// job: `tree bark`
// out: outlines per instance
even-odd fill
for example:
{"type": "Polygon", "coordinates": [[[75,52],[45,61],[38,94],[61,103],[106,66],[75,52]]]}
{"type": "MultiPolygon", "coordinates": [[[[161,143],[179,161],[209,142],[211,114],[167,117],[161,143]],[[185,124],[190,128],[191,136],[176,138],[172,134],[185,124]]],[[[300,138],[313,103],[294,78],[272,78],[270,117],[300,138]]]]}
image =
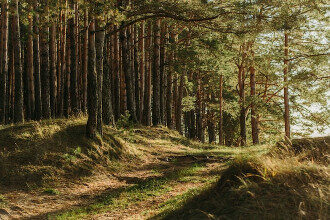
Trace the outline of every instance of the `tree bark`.
{"type": "Polygon", "coordinates": [[[288,69],[289,62],[288,58],[289,48],[289,36],[287,32],[285,32],[284,47],[284,57],[285,55],[284,62],[284,101],[285,111],[284,115],[285,127],[285,134],[287,138],[290,138],[291,137],[290,130],[290,116],[289,97],[288,78],[288,73],[289,67],[288,69]]]}
{"type": "Polygon", "coordinates": [[[175,120],[176,125],[176,129],[181,135],[182,133],[182,102],[183,96],[184,80],[184,76],[182,73],[180,77],[180,82],[178,90],[178,95],[176,105],[176,122],[175,120]]]}
{"type": "Polygon", "coordinates": [[[88,90],[87,94],[88,114],[88,119],[86,129],[86,136],[89,138],[95,138],[97,133],[97,121],[98,99],[97,79],[96,64],[96,56],[95,33],[95,22],[96,21],[92,20],[89,26],[89,35],[88,40],[89,38],[88,53],[88,90]]]}
{"type": "Polygon", "coordinates": [[[134,77],[134,88],[135,100],[134,98],[135,104],[136,114],[136,118],[138,122],[141,122],[140,117],[141,113],[140,104],[140,84],[139,86],[140,80],[139,64],[138,49],[138,32],[137,27],[138,26],[134,25],[132,27],[132,40],[133,38],[132,44],[133,42],[132,48],[132,52],[133,52],[132,56],[134,67],[134,73],[133,71],[134,77]]]}
{"type": "Polygon", "coordinates": [[[166,91],[165,70],[166,50],[165,51],[166,43],[166,34],[167,28],[166,21],[161,24],[160,51],[160,76],[160,119],[162,124],[164,124],[165,118],[165,97],[166,91]]]}
{"type": "Polygon", "coordinates": [[[83,54],[82,63],[83,67],[82,84],[82,109],[83,113],[86,113],[87,111],[87,84],[88,66],[88,12],[86,8],[84,16],[84,27],[86,30],[84,31],[83,44],[83,54]]]}
{"type": "Polygon", "coordinates": [[[144,100],[144,89],[145,81],[144,83],[145,77],[145,38],[144,40],[145,32],[145,23],[143,20],[140,25],[139,34],[138,38],[139,40],[138,46],[140,54],[139,73],[140,76],[139,81],[139,85],[140,99],[139,108],[140,112],[138,113],[139,115],[139,121],[142,122],[143,115],[143,111],[144,105],[143,106],[144,100]]]}
{"type": "MultiPolygon", "coordinates": [[[[106,43],[106,48],[104,48],[104,70],[103,89],[102,100],[103,120],[106,125],[114,125],[114,119],[112,103],[112,85],[111,81],[112,75],[112,67],[109,59],[108,52],[112,54],[113,54],[113,50],[111,50],[107,47],[109,47],[113,48],[112,45],[107,42],[106,43]]],[[[109,40],[112,44],[112,39],[108,39],[109,40]]]]}
{"type": "Polygon", "coordinates": [[[23,91],[22,70],[21,49],[20,24],[19,19],[18,0],[14,0],[12,1],[13,13],[13,22],[12,26],[13,32],[12,31],[13,37],[14,58],[15,70],[15,91],[14,118],[14,122],[17,123],[22,122],[24,121],[23,104],[24,106],[23,99],[23,91]]]}
{"type": "MultiPolygon", "coordinates": [[[[34,117],[36,120],[40,120],[42,116],[42,112],[41,93],[41,86],[40,65],[40,46],[39,25],[39,17],[38,13],[35,13],[33,19],[33,27],[34,33],[33,50],[34,54],[33,58],[34,62],[34,77],[35,97],[35,112],[34,117]]],[[[39,7],[38,0],[34,0],[34,9],[38,9],[39,7]]]]}
{"type": "MultiPolygon", "coordinates": [[[[120,117],[120,110],[121,102],[120,104],[121,99],[120,98],[121,94],[120,92],[121,84],[120,65],[120,60],[119,62],[120,56],[120,45],[118,39],[118,35],[116,32],[113,36],[113,42],[114,52],[113,50],[114,56],[113,64],[114,84],[114,94],[113,92],[114,98],[114,117],[117,122],[120,117]]],[[[116,27],[117,26],[113,27],[116,28],[116,27]]]]}
{"type": "Polygon", "coordinates": [[[220,110],[219,119],[219,144],[222,145],[224,144],[224,140],[223,136],[224,138],[223,131],[223,75],[220,75],[220,88],[219,99],[220,105],[219,112],[220,110]]]}
{"type": "Polygon", "coordinates": [[[32,119],[34,118],[35,99],[34,90],[34,81],[33,70],[34,72],[33,65],[33,22],[32,17],[29,17],[29,31],[27,45],[27,80],[28,80],[27,84],[28,90],[27,101],[28,105],[27,110],[27,118],[32,119]]]}
{"type": "Polygon", "coordinates": [[[45,23],[42,24],[40,43],[41,54],[40,59],[41,80],[42,84],[41,90],[42,108],[42,116],[45,120],[46,119],[50,118],[51,114],[50,107],[50,78],[49,57],[49,34],[48,19],[48,10],[47,1],[44,1],[43,8],[44,6],[45,11],[44,15],[46,19],[45,23]]]}
{"type": "Polygon", "coordinates": [[[7,113],[6,108],[7,104],[7,90],[8,84],[7,86],[8,66],[8,1],[6,0],[2,2],[1,27],[1,39],[0,46],[1,44],[0,52],[1,56],[0,61],[0,68],[1,66],[0,73],[0,124],[5,124],[6,122],[6,117],[7,113]]]}
{"type": "Polygon", "coordinates": [[[50,101],[51,115],[54,119],[56,115],[56,114],[57,104],[56,106],[57,100],[57,89],[56,85],[57,79],[56,57],[57,52],[56,49],[56,26],[54,22],[51,26],[50,37],[50,101]]]}
{"type": "Polygon", "coordinates": [[[151,24],[152,23],[148,22],[147,29],[146,45],[145,60],[146,65],[145,66],[145,81],[144,96],[144,100],[143,119],[143,124],[147,126],[151,125],[151,83],[152,79],[151,68],[151,39],[152,29],[151,24]]]}
{"type": "Polygon", "coordinates": [[[152,72],[153,88],[152,109],[152,121],[154,126],[158,125],[161,123],[160,112],[160,20],[158,19],[154,20],[153,31],[154,44],[153,47],[152,72]]]}
{"type": "Polygon", "coordinates": [[[200,75],[198,75],[197,82],[197,97],[196,110],[197,132],[197,139],[201,141],[202,141],[203,137],[203,126],[202,109],[202,97],[201,86],[201,82],[200,75]]]}
{"type": "Polygon", "coordinates": [[[251,106],[251,120],[252,136],[253,144],[259,144],[259,139],[258,122],[258,117],[256,111],[255,105],[256,91],[255,73],[255,69],[253,65],[250,68],[250,89],[252,101],[251,106]]]}
{"type": "MultiPolygon", "coordinates": [[[[168,61],[170,62],[169,70],[167,73],[167,88],[166,108],[166,112],[167,124],[168,128],[173,129],[173,110],[172,112],[173,104],[173,92],[172,94],[173,88],[173,84],[174,60],[174,51],[171,51],[169,55],[168,61]]],[[[171,34],[171,40],[174,44],[175,42],[176,37],[173,31],[171,34]]]]}
{"type": "Polygon", "coordinates": [[[127,111],[128,109],[130,115],[130,119],[134,122],[136,122],[136,112],[134,100],[133,84],[132,71],[130,63],[130,52],[128,47],[129,43],[130,36],[126,35],[130,33],[128,30],[129,29],[125,29],[120,32],[120,40],[122,52],[122,64],[123,72],[125,79],[126,88],[127,106],[127,111]]]}
{"type": "Polygon", "coordinates": [[[71,54],[70,63],[70,95],[71,107],[71,111],[73,115],[78,115],[79,111],[78,98],[78,49],[78,35],[76,25],[77,14],[75,13],[79,10],[77,8],[77,4],[75,4],[73,0],[70,0],[70,7],[73,11],[72,18],[71,17],[68,21],[69,30],[68,32],[68,36],[70,43],[70,56],[71,54]]]}
{"type": "MultiPolygon", "coordinates": [[[[103,134],[102,123],[103,125],[102,114],[102,99],[103,79],[103,71],[104,53],[104,49],[105,31],[97,31],[95,37],[96,57],[96,61],[97,81],[97,95],[98,99],[97,106],[97,129],[98,133],[102,136],[103,134]]],[[[97,21],[97,29],[100,29],[99,25],[99,21],[97,21]]]]}

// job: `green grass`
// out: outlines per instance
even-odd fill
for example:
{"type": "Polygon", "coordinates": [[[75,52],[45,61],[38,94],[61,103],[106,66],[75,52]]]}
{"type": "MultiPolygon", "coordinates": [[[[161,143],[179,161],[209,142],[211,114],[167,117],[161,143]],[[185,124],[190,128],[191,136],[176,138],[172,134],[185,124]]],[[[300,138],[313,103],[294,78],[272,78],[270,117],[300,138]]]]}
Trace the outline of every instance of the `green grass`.
{"type": "Polygon", "coordinates": [[[157,214],[150,219],[328,219],[328,212],[330,208],[328,195],[330,182],[328,165],[325,166],[321,163],[317,163],[312,160],[301,160],[301,155],[297,154],[294,156],[288,152],[276,153],[260,155],[241,154],[236,156],[234,160],[228,162],[228,167],[222,174],[220,180],[210,186],[192,190],[160,205],[157,214]]]}
{"type": "Polygon", "coordinates": [[[50,195],[58,195],[61,193],[56,189],[51,188],[47,188],[43,190],[43,193],[50,195]]]}
{"type": "Polygon", "coordinates": [[[78,219],[85,218],[90,215],[104,213],[110,211],[123,210],[136,203],[152,198],[163,195],[171,190],[174,183],[181,178],[191,176],[204,169],[204,164],[194,164],[190,167],[176,170],[175,172],[171,172],[163,176],[149,179],[135,185],[125,188],[121,188],[105,194],[100,198],[92,204],[81,208],[78,208],[68,211],[57,216],[50,216],[51,218],[60,219],[78,219]]]}

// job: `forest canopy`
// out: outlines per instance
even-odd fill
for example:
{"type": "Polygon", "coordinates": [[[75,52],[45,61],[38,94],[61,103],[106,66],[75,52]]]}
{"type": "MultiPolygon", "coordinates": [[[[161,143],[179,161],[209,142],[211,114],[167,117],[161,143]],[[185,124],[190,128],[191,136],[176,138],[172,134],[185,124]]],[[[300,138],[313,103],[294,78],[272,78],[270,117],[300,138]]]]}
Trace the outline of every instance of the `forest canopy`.
{"type": "Polygon", "coordinates": [[[134,0],[1,0],[0,87],[0,124],[17,123],[32,120],[88,115],[86,133],[88,137],[102,136],[102,125],[127,126],[131,124],[162,125],[175,129],[189,138],[229,145],[257,144],[275,136],[291,137],[292,129],[297,136],[312,134],[316,129],[321,132],[329,128],[329,51],[328,4],[322,0],[291,0],[287,1],[243,0],[134,0]]]}

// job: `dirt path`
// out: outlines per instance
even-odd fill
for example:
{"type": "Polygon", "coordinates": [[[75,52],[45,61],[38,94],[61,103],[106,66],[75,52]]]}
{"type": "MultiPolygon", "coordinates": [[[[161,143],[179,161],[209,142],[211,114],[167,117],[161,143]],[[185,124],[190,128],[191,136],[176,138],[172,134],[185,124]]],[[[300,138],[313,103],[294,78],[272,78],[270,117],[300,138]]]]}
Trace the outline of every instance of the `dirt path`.
{"type": "Polygon", "coordinates": [[[111,210],[104,208],[100,208],[96,214],[89,214],[81,216],[81,218],[88,219],[142,219],[154,213],[144,213],[148,210],[175,196],[183,193],[190,189],[197,187],[201,187],[204,183],[200,179],[206,178],[202,176],[210,173],[219,168],[220,163],[219,158],[198,157],[189,155],[182,155],[173,157],[159,158],[153,162],[144,164],[129,172],[121,173],[115,175],[111,174],[102,174],[88,178],[84,181],[78,183],[64,184],[60,187],[56,188],[58,194],[50,195],[40,191],[29,192],[23,191],[5,191],[1,192],[7,203],[4,208],[0,208],[0,219],[52,219],[58,214],[67,212],[82,207],[94,206],[100,201],[108,196],[113,196],[114,200],[123,200],[121,194],[132,193],[131,188],[137,186],[143,188],[136,190],[136,193],[141,193],[142,198],[137,197],[136,201],[128,201],[111,210]],[[159,191],[155,195],[143,189],[144,185],[148,186],[149,182],[162,184],[159,191]],[[197,171],[176,175],[172,173],[180,172],[185,169],[194,166],[194,164],[205,164],[197,171]],[[184,178],[191,178],[193,176],[199,181],[184,181],[184,178]],[[145,192],[147,196],[143,195],[145,192]]]}

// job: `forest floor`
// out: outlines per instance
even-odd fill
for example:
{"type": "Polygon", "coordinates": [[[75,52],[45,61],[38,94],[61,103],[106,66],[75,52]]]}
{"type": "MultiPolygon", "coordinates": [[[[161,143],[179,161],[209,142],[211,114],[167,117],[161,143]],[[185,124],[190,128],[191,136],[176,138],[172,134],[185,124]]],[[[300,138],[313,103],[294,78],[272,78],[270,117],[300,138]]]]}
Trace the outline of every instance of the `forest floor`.
{"type": "MultiPolygon", "coordinates": [[[[83,138],[85,119],[74,119],[69,122],[65,120],[46,121],[39,123],[32,122],[25,125],[0,128],[0,182],[0,219],[215,219],[238,218],[256,216],[266,218],[281,210],[276,199],[283,202],[282,207],[289,210],[282,214],[288,217],[315,217],[326,219],[329,206],[327,197],[329,181],[327,159],[323,157],[328,150],[328,138],[325,150],[321,151],[322,158],[321,162],[307,165],[292,154],[293,161],[283,162],[276,151],[276,160],[268,155],[275,154],[270,146],[255,146],[243,148],[232,148],[198,143],[184,138],[176,132],[161,127],[153,128],[133,128],[117,130],[105,126],[103,141],[89,142],[83,138]],[[290,184],[296,184],[307,176],[306,185],[313,185],[304,191],[284,187],[282,182],[288,180],[288,164],[297,168],[295,172],[290,173],[290,184]],[[279,169],[279,164],[285,164],[283,169],[279,169]],[[288,198],[283,200],[282,194],[288,198]],[[287,202],[292,207],[288,209],[287,202]],[[262,163],[258,158],[263,158],[262,163]]],[[[314,161],[321,155],[312,155],[314,161]]]]}

